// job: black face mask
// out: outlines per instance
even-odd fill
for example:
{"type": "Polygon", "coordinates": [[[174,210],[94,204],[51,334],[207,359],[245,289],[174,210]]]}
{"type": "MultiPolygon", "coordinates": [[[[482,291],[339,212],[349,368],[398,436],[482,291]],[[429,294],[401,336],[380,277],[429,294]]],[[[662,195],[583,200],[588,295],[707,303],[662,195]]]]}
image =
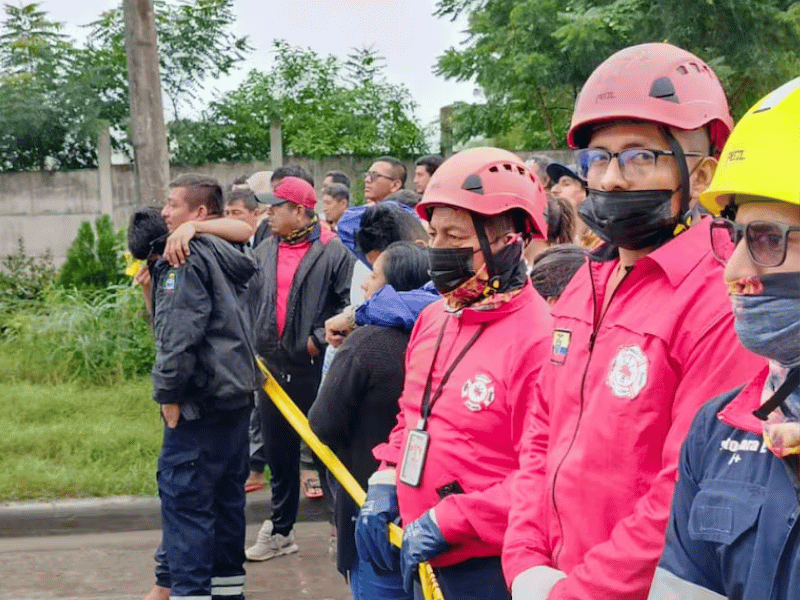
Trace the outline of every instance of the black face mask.
{"type": "Polygon", "coordinates": [[[476,274],[473,268],[473,258],[474,250],[470,248],[428,248],[428,255],[430,268],[429,273],[431,280],[439,293],[444,294],[457,288],[476,274]]]}
{"type": "Polygon", "coordinates": [[[578,206],[579,215],[589,228],[603,240],[613,245],[630,250],[637,250],[659,246],[674,237],[674,231],[679,221],[672,214],[671,198],[675,192],[671,190],[651,190],[606,192],[589,188],[587,198],[578,206]]]}

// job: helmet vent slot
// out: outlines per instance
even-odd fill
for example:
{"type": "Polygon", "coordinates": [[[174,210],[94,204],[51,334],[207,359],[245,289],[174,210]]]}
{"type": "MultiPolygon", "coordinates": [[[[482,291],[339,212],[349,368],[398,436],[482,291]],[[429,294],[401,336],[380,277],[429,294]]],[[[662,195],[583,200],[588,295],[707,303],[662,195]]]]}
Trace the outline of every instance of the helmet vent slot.
{"type": "Polygon", "coordinates": [[[680,103],[671,80],[666,77],[662,77],[655,80],[651,87],[649,95],[652,97],[672,102],[678,104],[680,103]]]}
{"type": "MultiPolygon", "coordinates": [[[[463,184],[462,189],[476,193],[480,194],[484,193],[482,182],[480,177],[476,174],[471,174],[465,179],[463,184]]],[[[496,167],[494,170],[496,171],[496,167]]]]}

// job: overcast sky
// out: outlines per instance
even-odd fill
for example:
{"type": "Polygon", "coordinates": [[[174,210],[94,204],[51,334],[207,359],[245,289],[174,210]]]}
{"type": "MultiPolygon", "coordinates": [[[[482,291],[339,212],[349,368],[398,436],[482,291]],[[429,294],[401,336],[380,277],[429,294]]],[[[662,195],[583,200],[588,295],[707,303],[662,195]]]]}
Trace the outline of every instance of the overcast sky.
{"type": "MultiPolygon", "coordinates": [[[[254,49],[241,69],[234,76],[212,83],[219,91],[235,89],[250,68],[268,69],[271,61],[270,44],[273,39],[283,38],[293,45],[308,47],[322,54],[331,54],[344,58],[351,47],[374,46],[386,59],[388,81],[406,85],[419,107],[416,114],[424,126],[438,118],[439,108],[458,100],[470,102],[476,100],[474,84],[446,81],[431,72],[437,58],[447,48],[464,40],[465,21],[455,22],[433,17],[435,0],[261,0],[234,0],[237,19],[235,30],[238,35],[247,35],[254,49]]],[[[86,36],[80,26],[91,22],[103,11],[119,5],[121,0],[39,0],[52,19],[66,23],[66,33],[79,40],[86,36]]]]}

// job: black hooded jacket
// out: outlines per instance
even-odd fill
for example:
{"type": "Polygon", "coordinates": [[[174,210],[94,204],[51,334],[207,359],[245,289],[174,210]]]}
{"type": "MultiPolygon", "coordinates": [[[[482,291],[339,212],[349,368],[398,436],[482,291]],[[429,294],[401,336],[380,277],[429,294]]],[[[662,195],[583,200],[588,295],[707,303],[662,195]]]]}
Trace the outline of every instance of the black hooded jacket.
{"type": "Polygon", "coordinates": [[[256,384],[253,333],[250,316],[244,305],[248,290],[248,283],[257,269],[251,250],[210,235],[199,235],[190,241],[190,254],[184,265],[174,269],[162,258],[153,266],[152,281],[153,322],[157,349],[155,364],[152,371],[154,400],[159,404],[180,403],[183,417],[196,418],[211,410],[240,408],[251,402],[256,384]]]}
{"type": "Polygon", "coordinates": [[[288,294],[286,319],[283,335],[278,335],[276,302],[277,292],[277,268],[279,240],[273,235],[258,245],[255,253],[260,270],[259,276],[261,283],[254,287],[254,295],[251,302],[257,305],[256,338],[258,352],[271,366],[283,369],[308,368],[313,364],[307,350],[307,342],[310,336],[322,354],[325,347],[325,320],[341,312],[348,302],[353,268],[355,257],[341,242],[335,234],[322,230],[318,223],[307,240],[312,244],[297,268],[288,294]]]}

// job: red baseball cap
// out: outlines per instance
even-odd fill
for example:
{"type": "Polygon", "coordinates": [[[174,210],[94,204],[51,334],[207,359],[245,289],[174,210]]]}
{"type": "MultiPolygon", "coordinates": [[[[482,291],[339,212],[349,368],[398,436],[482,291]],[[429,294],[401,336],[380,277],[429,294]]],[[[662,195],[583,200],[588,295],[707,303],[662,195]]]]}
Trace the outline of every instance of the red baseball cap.
{"type": "Polygon", "coordinates": [[[275,188],[272,193],[267,192],[265,193],[256,194],[256,198],[260,203],[268,205],[277,205],[288,201],[312,210],[315,207],[317,202],[314,188],[306,181],[297,177],[287,176],[282,179],[275,188]]]}

